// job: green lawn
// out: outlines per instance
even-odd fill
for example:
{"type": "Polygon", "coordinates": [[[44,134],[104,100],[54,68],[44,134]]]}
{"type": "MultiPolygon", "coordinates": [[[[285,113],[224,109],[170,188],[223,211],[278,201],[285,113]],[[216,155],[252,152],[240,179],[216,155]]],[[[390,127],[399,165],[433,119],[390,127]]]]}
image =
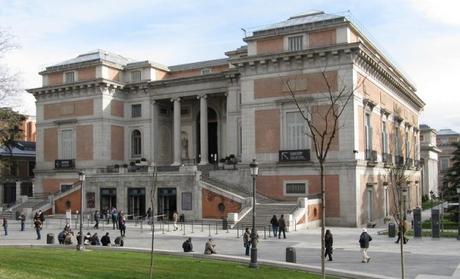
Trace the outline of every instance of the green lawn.
{"type": "MultiPolygon", "coordinates": [[[[105,278],[109,279],[124,278],[148,278],[150,255],[145,253],[101,251],[85,251],[81,252],[71,249],[29,248],[8,248],[0,247],[0,279],[10,279],[21,278],[34,279],[45,278],[49,279],[58,278],[105,278]]],[[[193,258],[156,255],[154,259],[155,271],[154,278],[276,278],[320,278],[320,276],[308,274],[304,272],[265,267],[261,267],[257,270],[249,269],[248,265],[222,261],[191,259],[193,258]]]]}

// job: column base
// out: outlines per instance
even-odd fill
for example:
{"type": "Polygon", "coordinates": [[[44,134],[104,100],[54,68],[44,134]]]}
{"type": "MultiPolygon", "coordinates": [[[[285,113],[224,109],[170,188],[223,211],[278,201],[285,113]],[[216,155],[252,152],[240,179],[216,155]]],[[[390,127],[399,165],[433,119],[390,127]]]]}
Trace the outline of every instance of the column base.
{"type": "Polygon", "coordinates": [[[209,162],[207,161],[199,161],[201,162],[197,165],[209,165],[209,162]]]}
{"type": "Polygon", "coordinates": [[[173,166],[181,166],[182,164],[182,162],[174,162],[170,165],[173,166]]]}

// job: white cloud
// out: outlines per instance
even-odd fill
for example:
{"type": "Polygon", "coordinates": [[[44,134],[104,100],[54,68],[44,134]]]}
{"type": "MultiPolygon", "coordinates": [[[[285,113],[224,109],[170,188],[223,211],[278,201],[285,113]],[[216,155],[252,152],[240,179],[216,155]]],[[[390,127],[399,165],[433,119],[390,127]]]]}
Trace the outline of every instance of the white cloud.
{"type": "Polygon", "coordinates": [[[423,14],[423,16],[433,21],[449,25],[456,26],[460,26],[460,17],[458,13],[460,9],[460,1],[456,0],[408,0],[413,7],[413,8],[423,14]]]}

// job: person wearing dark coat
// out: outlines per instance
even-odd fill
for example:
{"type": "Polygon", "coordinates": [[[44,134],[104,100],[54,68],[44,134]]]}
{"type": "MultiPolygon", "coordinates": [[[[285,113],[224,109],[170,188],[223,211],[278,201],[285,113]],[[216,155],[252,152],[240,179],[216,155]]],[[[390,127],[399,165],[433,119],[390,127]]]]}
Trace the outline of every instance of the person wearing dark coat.
{"type": "Polygon", "coordinates": [[[272,228],[274,236],[275,237],[277,236],[278,228],[279,225],[276,215],[273,215],[273,216],[270,221],[272,228]]]}
{"type": "Polygon", "coordinates": [[[278,221],[279,228],[278,235],[279,240],[281,236],[281,232],[283,232],[284,239],[286,239],[286,225],[284,217],[284,215],[281,215],[278,221]]]}
{"type": "Polygon", "coordinates": [[[245,255],[248,256],[250,255],[249,251],[250,251],[251,244],[250,239],[251,241],[251,233],[249,228],[246,228],[243,237],[243,244],[245,248],[245,255]]]}
{"type": "Polygon", "coordinates": [[[367,233],[367,229],[365,228],[363,228],[360,237],[359,241],[362,254],[362,263],[369,263],[369,262],[371,258],[368,256],[367,251],[369,247],[369,242],[372,241],[372,237],[367,233]]]}
{"type": "Polygon", "coordinates": [[[124,241],[123,237],[119,236],[115,239],[114,244],[115,242],[115,246],[122,247],[124,246],[124,241]]]}
{"type": "Polygon", "coordinates": [[[94,233],[94,234],[91,238],[90,244],[93,245],[100,246],[101,244],[98,236],[97,233],[94,233]]]}
{"type": "Polygon", "coordinates": [[[326,230],[325,237],[325,257],[328,257],[328,261],[332,261],[333,245],[333,237],[330,231],[331,230],[326,230]]]}
{"type": "Polygon", "coordinates": [[[66,235],[66,231],[65,230],[61,231],[58,235],[58,240],[59,244],[64,244],[64,242],[66,235]]]}
{"type": "Polygon", "coordinates": [[[111,242],[108,231],[101,239],[101,242],[102,246],[110,246],[111,242]]]}
{"type": "Polygon", "coordinates": [[[100,215],[98,210],[96,210],[94,214],[94,216],[95,224],[93,228],[95,229],[99,229],[99,225],[100,215]]]}
{"type": "Polygon", "coordinates": [[[183,244],[182,247],[184,252],[193,252],[193,245],[191,240],[192,240],[190,236],[183,244]]]}

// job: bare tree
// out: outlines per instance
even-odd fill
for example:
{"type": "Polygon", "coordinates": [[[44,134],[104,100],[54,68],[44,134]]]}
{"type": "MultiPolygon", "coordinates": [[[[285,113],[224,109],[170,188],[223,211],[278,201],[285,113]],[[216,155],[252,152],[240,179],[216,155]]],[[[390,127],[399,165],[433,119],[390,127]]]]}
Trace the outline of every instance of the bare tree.
{"type": "Polygon", "coordinates": [[[335,75],[327,71],[327,64],[322,70],[317,81],[325,90],[315,97],[304,93],[315,92],[315,89],[309,87],[308,80],[305,88],[297,93],[292,80],[281,78],[297,108],[297,109],[306,123],[306,134],[312,141],[314,148],[314,152],[319,164],[320,173],[321,203],[321,212],[322,216],[321,221],[321,270],[323,278],[325,278],[325,259],[324,255],[325,243],[325,226],[326,212],[325,191],[326,187],[325,176],[325,166],[329,152],[335,142],[339,129],[344,125],[339,121],[354,94],[364,80],[363,78],[356,87],[347,87],[343,81],[342,85],[339,89],[338,74],[335,75]]]}
{"type": "Polygon", "coordinates": [[[158,176],[156,164],[152,167],[152,176],[151,180],[152,186],[150,192],[151,217],[151,235],[152,233],[151,240],[150,263],[149,274],[149,278],[151,279],[153,278],[154,264],[154,240],[155,230],[154,207],[157,188],[157,174],[158,176]]]}
{"type": "Polygon", "coordinates": [[[12,50],[17,48],[17,45],[13,43],[13,36],[6,31],[0,28],[0,101],[3,105],[7,105],[13,101],[8,98],[15,97],[20,91],[18,79],[18,74],[12,74],[4,61],[1,61],[7,53],[12,50]]]}
{"type": "MultiPolygon", "coordinates": [[[[407,202],[406,198],[410,189],[408,183],[411,176],[410,171],[413,163],[411,159],[409,159],[412,148],[407,144],[403,144],[399,124],[397,124],[390,142],[396,153],[394,163],[386,164],[386,177],[389,190],[391,194],[392,207],[390,209],[390,214],[395,221],[398,228],[398,234],[400,238],[400,254],[401,278],[405,279],[404,250],[404,242],[406,226],[406,207],[407,202]],[[403,155],[405,155],[405,160],[403,156],[403,155]]],[[[397,122],[398,117],[394,117],[397,122]]],[[[405,138],[406,143],[409,139],[405,138]]]]}

